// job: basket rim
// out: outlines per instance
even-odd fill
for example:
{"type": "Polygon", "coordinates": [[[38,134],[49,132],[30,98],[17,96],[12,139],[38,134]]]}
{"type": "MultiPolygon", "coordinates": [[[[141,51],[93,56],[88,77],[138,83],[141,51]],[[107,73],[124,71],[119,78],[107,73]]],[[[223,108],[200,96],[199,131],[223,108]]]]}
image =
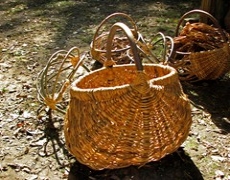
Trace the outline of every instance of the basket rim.
{"type": "MultiPolygon", "coordinates": [[[[100,91],[104,90],[113,91],[116,87],[117,89],[122,88],[126,88],[130,86],[131,84],[118,85],[111,87],[106,87],[88,88],[81,88],[76,85],[80,82],[80,81],[88,76],[92,76],[100,71],[107,71],[108,69],[109,68],[124,68],[122,69],[133,67],[136,71],[138,73],[144,73],[145,75],[145,69],[144,71],[140,71],[136,70],[136,68],[135,64],[127,64],[123,65],[114,65],[113,67],[103,67],[97,70],[93,71],[90,72],[78,78],[71,83],[71,85],[70,89],[73,91],[89,92],[94,91],[100,91]]],[[[157,64],[153,64],[149,63],[147,64],[143,64],[144,66],[161,68],[167,70],[169,70],[169,73],[165,75],[147,80],[148,83],[151,84],[157,84],[157,82],[163,81],[170,78],[174,77],[178,77],[178,73],[175,68],[172,67],[167,65],[157,64]]]]}
{"type": "Polygon", "coordinates": [[[228,43],[226,42],[221,43],[224,45],[221,47],[208,50],[204,51],[205,50],[194,52],[187,52],[179,51],[175,51],[175,53],[183,55],[200,54],[198,53],[208,53],[222,49],[226,49],[224,48],[229,47],[228,43]]]}

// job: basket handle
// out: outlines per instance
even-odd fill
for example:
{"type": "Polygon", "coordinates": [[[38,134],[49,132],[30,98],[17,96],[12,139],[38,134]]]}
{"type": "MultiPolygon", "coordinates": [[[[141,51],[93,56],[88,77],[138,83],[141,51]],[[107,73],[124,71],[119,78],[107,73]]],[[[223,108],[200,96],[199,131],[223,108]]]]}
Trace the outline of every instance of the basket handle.
{"type": "Polygon", "coordinates": [[[138,49],[135,43],[135,39],[133,34],[129,27],[123,23],[119,22],[116,22],[111,28],[109,33],[107,42],[106,61],[108,61],[112,60],[112,56],[111,54],[112,48],[112,44],[116,33],[118,29],[119,29],[123,30],[127,37],[129,41],[134,58],[135,64],[138,71],[143,71],[143,66],[140,57],[138,53],[138,49]]]}
{"type": "Polygon", "coordinates": [[[94,48],[96,39],[97,39],[99,32],[101,28],[108,20],[113,18],[117,16],[121,16],[125,18],[130,22],[133,27],[134,31],[133,32],[136,38],[138,36],[138,32],[136,24],[132,18],[126,14],[124,13],[116,12],[118,13],[114,13],[106,17],[99,25],[94,35],[92,43],[92,48],[94,48]]]}
{"type": "Polygon", "coordinates": [[[179,28],[183,22],[184,19],[188,16],[192,14],[199,14],[207,16],[212,22],[213,22],[214,26],[218,28],[220,33],[221,33],[222,38],[224,42],[227,42],[227,39],[224,32],[223,31],[220,25],[216,19],[215,17],[214,17],[209,13],[200,9],[195,9],[193,10],[192,10],[184,14],[180,19],[176,28],[176,36],[178,36],[179,32],[179,28]]]}
{"type": "MultiPolygon", "coordinates": [[[[171,57],[174,50],[174,43],[173,38],[169,36],[165,36],[162,32],[158,32],[155,36],[155,37],[159,36],[162,37],[155,42],[154,41],[152,45],[153,45],[153,46],[160,42],[161,41],[163,41],[163,46],[164,48],[162,56],[163,58],[163,64],[167,64],[168,61],[171,57]],[[171,48],[166,48],[168,47],[167,44],[169,41],[171,46],[169,47],[171,48]],[[169,51],[168,55],[167,52],[167,51],[169,51]]],[[[152,56],[154,56],[153,53],[152,56]]],[[[161,61],[159,60],[158,60],[159,62],[161,61]]],[[[153,41],[153,39],[151,40],[153,41]]]]}

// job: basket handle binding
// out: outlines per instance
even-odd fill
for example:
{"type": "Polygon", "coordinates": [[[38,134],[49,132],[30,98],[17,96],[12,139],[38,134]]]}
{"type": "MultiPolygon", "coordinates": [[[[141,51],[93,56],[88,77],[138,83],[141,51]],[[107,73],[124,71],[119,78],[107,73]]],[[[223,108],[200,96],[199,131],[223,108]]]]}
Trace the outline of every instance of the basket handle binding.
{"type": "Polygon", "coordinates": [[[63,95],[70,84],[74,75],[80,66],[82,66],[85,70],[89,72],[90,70],[82,63],[85,59],[86,55],[86,53],[85,53],[81,55],[79,50],[77,47],[73,47],[68,51],[64,50],[60,50],[54,53],[49,59],[45,67],[38,75],[38,82],[37,86],[38,94],[38,99],[41,103],[45,104],[51,109],[55,109],[64,114],[66,112],[65,111],[57,106],[57,102],[58,104],[62,99],[63,95]],[[59,82],[59,77],[62,75],[60,74],[71,67],[72,66],[73,68],[71,72],[70,72],[66,78],[66,80],[63,84],[59,85],[58,80],[59,82]],[[60,64],[59,70],[55,72],[52,76],[48,77],[49,69],[54,65],[58,65],[56,64],[60,64]],[[49,90],[48,86],[51,79],[53,79],[54,83],[53,87],[49,90]],[[63,58],[61,63],[57,62],[59,59],[59,54],[65,54],[62,58],[63,58]],[[65,62],[69,63],[69,67],[64,67],[65,62]]]}
{"type": "Polygon", "coordinates": [[[116,22],[111,28],[109,33],[107,42],[106,61],[108,61],[112,60],[112,54],[111,56],[112,47],[112,43],[116,33],[118,29],[119,29],[123,30],[127,37],[130,43],[131,49],[133,53],[134,57],[135,64],[138,71],[143,71],[143,66],[140,57],[138,53],[138,49],[135,43],[134,36],[132,32],[129,28],[128,26],[123,23],[119,22],[116,22]]]}
{"type": "Polygon", "coordinates": [[[176,28],[176,36],[178,36],[179,32],[179,28],[183,22],[184,18],[185,18],[190,15],[193,14],[201,14],[206,16],[213,22],[214,26],[218,28],[220,33],[221,33],[222,40],[225,42],[227,42],[227,39],[221,27],[215,17],[214,17],[209,13],[205,11],[199,9],[196,9],[192,10],[184,14],[179,20],[178,24],[176,28]]]}
{"type": "Polygon", "coordinates": [[[127,14],[118,12],[119,13],[114,13],[106,17],[99,25],[94,35],[92,43],[92,48],[96,47],[95,46],[95,42],[98,36],[98,34],[102,26],[110,19],[116,16],[121,16],[125,18],[130,22],[134,29],[134,31],[133,32],[136,37],[138,36],[138,32],[136,24],[133,19],[129,16],[127,14]]]}

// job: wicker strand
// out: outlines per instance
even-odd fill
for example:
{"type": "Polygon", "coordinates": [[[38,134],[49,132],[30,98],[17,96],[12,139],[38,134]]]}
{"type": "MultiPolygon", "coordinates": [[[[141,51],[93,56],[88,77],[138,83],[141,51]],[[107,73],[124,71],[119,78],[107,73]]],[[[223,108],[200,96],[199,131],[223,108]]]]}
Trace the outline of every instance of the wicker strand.
{"type": "MultiPolygon", "coordinates": [[[[85,60],[86,56],[85,54],[80,55],[79,49],[76,47],[74,47],[69,50],[70,51],[60,50],[51,55],[45,67],[41,71],[38,76],[37,90],[38,92],[38,100],[44,105],[54,110],[56,110],[64,114],[67,112],[61,108],[57,106],[57,104],[62,102],[63,97],[71,82],[79,67],[82,66],[85,70],[89,72],[89,69],[83,64],[83,60],[85,60]]],[[[66,108],[65,106],[64,109],[66,108]]]]}

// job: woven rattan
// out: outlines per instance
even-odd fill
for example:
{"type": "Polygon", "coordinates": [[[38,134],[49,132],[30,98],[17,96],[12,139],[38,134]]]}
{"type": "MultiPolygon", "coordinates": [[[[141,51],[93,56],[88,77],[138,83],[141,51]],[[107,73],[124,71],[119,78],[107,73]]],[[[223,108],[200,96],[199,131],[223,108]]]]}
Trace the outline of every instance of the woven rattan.
{"type": "Polygon", "coordinates": [[[210,14],[202,10],[195,9],[184,14],[180,19],[176,29],[176,38],[187,43],[179,49],[176,44],[175,46],[173,56],[171,56],[169,61],[169,65],[177,69],[180,76],[180,80],[191,81],[210,80],[214,80],[222,76],[227,73],[230,69],[230,51],[228,39],[225,32],[220,26],[215,18],[210,14]],[[186,17],[192,15],[199,15],[208,18],[211,23],[211,25],[200,22],[192,24],[187,23],[179,34],[179,29],[183,23],[186,17]],[[192,38],[196,40],[195,45],[189,42],[192,38]],[[196,44],[200,46],[205,48],[204,49],[194,48],[196,44]],[[203,27],[202,32],[196,32],[197,29],[203,27]],[[216,31],[215,37],[209,33],[215,34],[210,31],[216,31]],[[212,44],[211,40],[215,40],[215,43],[212,44]]]}
{"type": "MultiPolygon", "coordinates": [[[[106,56],[106,45],[108,37],[109,32],[111,27],[114,22],[121,21],[127,25],[129,25],[134,37],[140,51],[140,53],[142,53],[147,56],[146,57],[148,61],[157,63],[157,60],[150,51],[150,48],[139,31],[134,20],[128,15],[124,13],[117,12],[112,14],[108,16],[101,22],[97,28],[92,41],[90,45],[90,51],[92,58],[103,64],[106,59],[105,54],[106,56]]],[[[126,36],[125,37],[123,33],[117,33],[115,37],[114,37],[112,53],[113,61],[117,64],[127,64],[134,63],[132,53],[130,53],[130,48],[129,41],[126,36]]]]}
{"type": "Polygon", "coordinates": [[[120,168],[132,165],[143,165],[151,161],[156,161],[170,153],[176,151],[179,147],[187,138],[192,120],[189,100],[183,92],[175,69],[168,66],[157,64],[142,64],[135,42],[132,32],[124,23],[115,23],[112,27],[109,36],[107,46],[106,60],[103,68],[91,72],[81,77],[73,82],[70,89],[70,101],[65,120],[64,131],[67,147],[71,154],[74,155],[79,162],[86,165],[95,170],[120,168]],[[112,65],[111,60],[112,43],[115,35],[118,29],[124,31],[130,42],[132,51],[134,55],[135,64],[112,65]]]}
{"type": "Polygon", "coordinates": [[[142,53],[143,55],[142,56],[148,59],[149,58],[153,59],[157,59],[157,62],[161,64],[167,64],[169,59],[170,59],[174,50],[174,45],[173,38],[169,36],[167,36],[161,32],[157,32],[152,38],[151,41],[147,42],[149,49],[145,51],[141,51],[144,53],[142,53]],[[145,56],[147,55],[148,57],[145,56]]]}
{"type": "MultiPolygon", "coordinates": [[[[57,110],[65,114],[67,105],[64,102],[64,94],[66,90],[69,86],[72,81],[72,79],[76,74],[77,68],[78,70],[81,65],[86,71],[90,70],[83,64],[82,63],[86,56],[85,54],[82,55],[77,47],[72,47],[69,51],[63,50],[56,51],[55,53],[51,55],[45,66],[38,75],[37,82],[38,100],[44,105],[46,105],[44,107],[48,106],[49,108],[53,110],[57,110]],[[63,103],[64,105],[61,104],[63,103]]],[[[66,101],[67,103],[69,99],[67,97],[66,101]]]]}

